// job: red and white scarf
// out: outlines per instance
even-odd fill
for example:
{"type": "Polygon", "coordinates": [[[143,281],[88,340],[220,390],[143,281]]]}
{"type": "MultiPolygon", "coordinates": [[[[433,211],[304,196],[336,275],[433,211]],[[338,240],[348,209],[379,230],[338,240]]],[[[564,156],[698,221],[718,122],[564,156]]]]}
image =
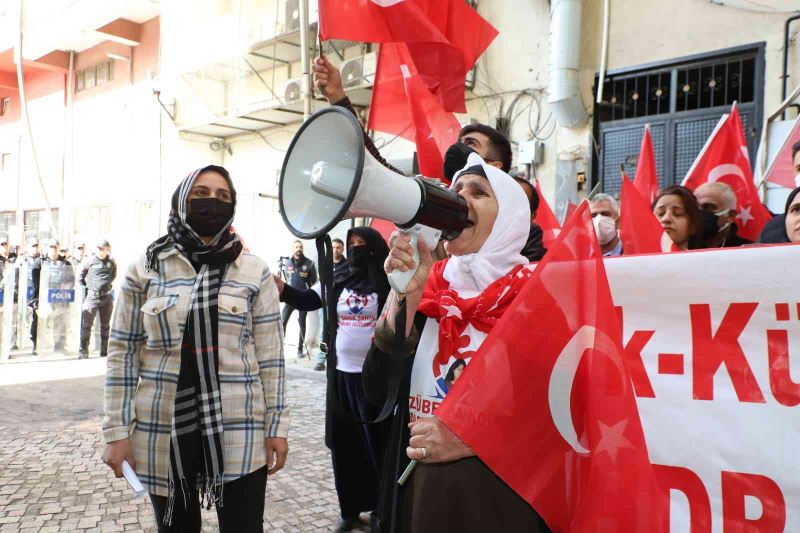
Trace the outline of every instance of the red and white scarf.
{"type": "Polygon", "coordinates": [[[469,324],[477,330],[488,334],[520,291],[533,272],[531,265],[517,265],[508,274],[497,279],[476,296],[471,298],[462,298],[443,276],[448,259],[433,264],[418,310],[428,317],[436,320],[439,326],[438,339],[438,351],[434,359],[434,364],[446,364],[451,355],[456,351],[459,339],[469,324]]]}

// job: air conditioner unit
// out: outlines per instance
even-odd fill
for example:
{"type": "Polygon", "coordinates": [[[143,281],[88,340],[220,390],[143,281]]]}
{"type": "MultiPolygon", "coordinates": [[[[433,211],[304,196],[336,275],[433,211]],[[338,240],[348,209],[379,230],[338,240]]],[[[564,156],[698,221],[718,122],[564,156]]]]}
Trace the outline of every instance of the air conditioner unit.
{"type": "Polygon", "coordinates": [[[376,52],[371,52],[360,57],[344,61],[341,65],[340,71],[344,87],[349,88],[367,86],[373,86],[377,61],[377,56],[376,52]]]}
{"type": "Polygon", "coordinates": [[[300,101],[302,97],[302,79],[288,79],[284,87],[284,102],[288,104],[289,103],[294,103],[300,101]]]}

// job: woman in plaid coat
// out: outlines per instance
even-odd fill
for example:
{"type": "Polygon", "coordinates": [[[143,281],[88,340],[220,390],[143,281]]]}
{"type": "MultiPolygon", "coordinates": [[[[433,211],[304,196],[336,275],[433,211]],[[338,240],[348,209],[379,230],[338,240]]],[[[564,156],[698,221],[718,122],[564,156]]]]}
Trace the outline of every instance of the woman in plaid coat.
{"type": "Polygon", "coordinates": [[[200,532],[200,506],[216,507],[221,532],[262,532],[267,475],[279,471],[286,461],[289,414],[285,398],[285,374],[277,288],[264,261],[244,251],[238,236],[230,231],[236,204],[236,192],[226,169],[210,165],[188,175],[174,192],[166,235],[149,245],[146,254],[128,268],[115,312],[109,347],[105,393],[103,430],[107,446],[102,458],[120,478],[123,460],[131,465],[149,493],[160,531],[200,532]]]}

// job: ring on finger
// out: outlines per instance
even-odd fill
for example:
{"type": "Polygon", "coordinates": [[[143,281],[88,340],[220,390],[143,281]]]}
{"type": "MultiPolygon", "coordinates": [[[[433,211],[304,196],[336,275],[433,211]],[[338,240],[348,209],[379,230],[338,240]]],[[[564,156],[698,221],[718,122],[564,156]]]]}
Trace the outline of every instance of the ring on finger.
{"type": "Polygon", "coordinates": [[[422,456],[424,460],[425,459],[428,457],[427,451],[427,448],[425,447],[421,447],[423,448],[420,448],[422,452],[422,456]]]}

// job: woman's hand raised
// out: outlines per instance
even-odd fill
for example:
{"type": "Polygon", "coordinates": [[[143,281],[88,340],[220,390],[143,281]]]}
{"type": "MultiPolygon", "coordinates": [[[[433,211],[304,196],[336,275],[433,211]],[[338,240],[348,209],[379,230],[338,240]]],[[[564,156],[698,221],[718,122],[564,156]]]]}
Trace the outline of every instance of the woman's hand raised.
{"type": "Polygon", "coordinates": [[[419,265],[413,259],[414,252],[411,242],[411,238],[406,232],[395,231],[390,238],[390,252],[384,264],[384,269],[387,275],[397,270],[404,272],[418,268],[406,288],[406,294],[421,293],[426,283],[433,262],[430,249],[424,239],[418,239],[419,265]]]}

